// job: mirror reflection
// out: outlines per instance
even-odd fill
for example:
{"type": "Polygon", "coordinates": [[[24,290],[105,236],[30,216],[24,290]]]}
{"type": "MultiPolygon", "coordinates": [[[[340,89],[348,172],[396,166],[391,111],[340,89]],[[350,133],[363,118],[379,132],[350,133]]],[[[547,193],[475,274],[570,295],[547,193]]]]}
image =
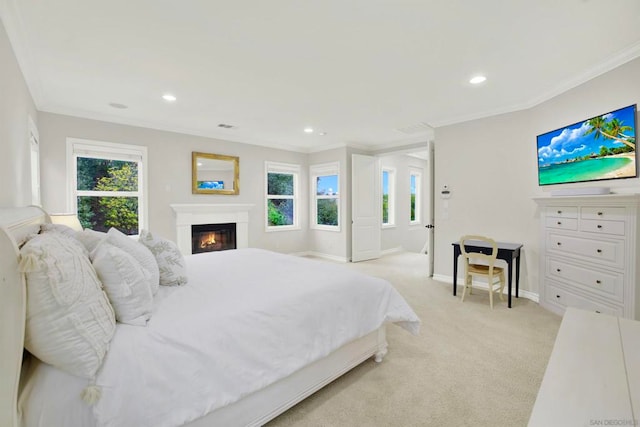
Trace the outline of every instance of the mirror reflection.
{"type": "Polygon", "coordinates": [[[239,157],[207,153],[192,152],[192,192],[195,194],[239,194],[239,157]]]}

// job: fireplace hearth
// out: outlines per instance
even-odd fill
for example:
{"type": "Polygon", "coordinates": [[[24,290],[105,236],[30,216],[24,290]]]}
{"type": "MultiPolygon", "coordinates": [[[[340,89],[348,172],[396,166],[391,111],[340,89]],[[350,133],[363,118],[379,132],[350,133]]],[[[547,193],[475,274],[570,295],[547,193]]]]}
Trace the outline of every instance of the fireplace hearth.
{"type": "Polygon", "coordinates": [[[225,223],[221,224],[200,224],[191,226],[192,236],[192,254],[206,252],[236,249],[236,223],[225,223]]]}
{"type": "Polygon", "coordinates": [[[249,231],[248,226],[249,216],[249,212],[255,205],[251,204],[223,203],[218,204],[208,203],[206,204],[171,204],[170,206],[175,214],[176,236],[176,242],[182,254],[189,255],[193,253],[192,225],[236,223],[236,249],[249,248],[249,231]]]}

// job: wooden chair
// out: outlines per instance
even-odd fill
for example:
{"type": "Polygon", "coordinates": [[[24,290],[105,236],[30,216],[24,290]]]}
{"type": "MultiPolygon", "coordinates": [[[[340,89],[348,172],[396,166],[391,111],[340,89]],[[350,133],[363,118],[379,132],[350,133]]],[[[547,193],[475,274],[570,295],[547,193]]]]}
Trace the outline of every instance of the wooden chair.
{"type": "Polygon", "coordinates": [[[495,241],[487,237],[474,235],[465,235],[460,240],[460,246],[461,254],[464,258],[465,270],[465,282],[462,297],[463,302],[468,287],[470,295],[472,291],[472,278],[475,276],[481,276],[487,278],[491,308],[493,309],[493,294],[494,290],[499,289],[499,298],[503,302],[503,291],[505,284],[505,276],[503,268],[494,266],[497,257],[498,249],[495,241]],[[480,252],[476,250],[472,252],[468,252],[465,246],[465,242],[469,242],[469,246],[473,246],[473,242],[468,241],[479,241],[485,243],[492,249],[490,254],[480,252]],[[482,261],[482,265],[475,262],[479,260],[482,261]]]}

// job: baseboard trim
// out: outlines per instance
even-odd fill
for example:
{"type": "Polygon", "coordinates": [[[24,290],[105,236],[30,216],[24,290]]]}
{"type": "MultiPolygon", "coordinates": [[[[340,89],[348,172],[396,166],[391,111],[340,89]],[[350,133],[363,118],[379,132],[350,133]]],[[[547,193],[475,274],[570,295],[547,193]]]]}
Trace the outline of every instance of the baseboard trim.
{"type": "MultiPolygon", "coordinates": [[[[519,297],[528,299],[537,303],[539,303],[539,294],[523,289],[519,289],[519,297]]],[[[444,282],[452,286],[453,282],[453,276],[449,276],[437,274],[434,274],[432,278],[436,281],[444,282]]],[[[480,289],[488,290],[488,284],[485,282],[480,282],[473,280],[473,286],[480,289]]],[[[458,278],[457,282],[459,287],[463,282],[463,278],[458,278]]],[[[514,295],[515,295],[515,288],[513,288],[514,295]]]]}
{"type": "MultiPolygon", "coordinates": [[[[311,256],[325,259],[338,262],[345,263],[351,262],[349,258],[343,257],[311,251],[304,251],[302,252],[288,253],[291,255],[303,257],[307,256],[311,256]]],[[[381,251],[380,255],[381,257],[390,255],[404,251],[403,247],[397,247],[381,251]]]]}
{"type": "Polygon", "coordinates": [[[393,248],[384,250],[381,251],[381,256],[384,256],[400,252],[404,251],[403,247],[401,246],[393,248]]]}
{"type": "Polygon", "coordinates": [[[305,251],[307,252],[302,252],[296,253],[293,255],[302,256],[310,256],[325,259],[336,262],[344,263],[348,263],[350,261],[348,258],[312,251],[305,251]]]}

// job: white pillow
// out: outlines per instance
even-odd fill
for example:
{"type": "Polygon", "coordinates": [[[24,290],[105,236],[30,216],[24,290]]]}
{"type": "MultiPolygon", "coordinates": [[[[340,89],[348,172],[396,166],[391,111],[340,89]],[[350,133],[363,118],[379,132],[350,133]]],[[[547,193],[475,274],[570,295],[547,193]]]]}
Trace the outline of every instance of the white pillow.
{"type": "Polygon", "coordinates": [[[69,237],[74,237],[77,231],[66,225],[62,224],[44,223],[46,224],[41,224],[41,232],[48,232],[52,231],[57,232],[64,234],[69,237]]]}
{"type": "Polygon", "coordinates": [[[151,315],[153,302],[153,296],[149,282],[150,274],[133,256],[103,240],[90,255],[93,265],[115,312],[116,321],[137,326],[145,326],[151,315]]]}
{"type": "Polygon", "coordinates": [[[182,254],[175,243],[167,239],[157,236],[152,235],[152,233],[146,230],[142,230],[139,237],[139,241],[148,248],[154,256],[158,265],[160,277],[160,285],[182,285],[187,283],[187,278],[185,261],[182,254]]]}
{"type": "Polygon", "coordinates": [[[81,232],[79,232],[63,224],[57,224],[48,223],[40,225],[41,233],[59,233],[71,238],[70,240],[71,244],[74,244],[81,248],[85,255],[88,256],[88,251],[83,244],[74,238],[81,232]]]}
{"type": "Polygon", "coordinates": [[[101,365],[115,330],[114,312],[90,262],[78,243],[59,233],[45,233],[38,235],[26,243],[21,250],[21,265],[25,273],[27,289],[27,314],[25,337],[25,348],[41,360],[71,374],[86,378],[92,378],[101,365]]]}
{"type": "Polygon", "coordinates": [[[153,294],[155,295],[159,287],[159,271],[157,262],[154,256],[149,250],[148,248],[137,241],[127,236],[115,228],[111,228],[107,233],[107,242],[123,250],[133,256],[150,274],[149,283],[153,294]]]}
{"type": "Polygon", "coordinates": [[[85,247],[89,253],[93,252],[99,243],[103,241],[107,237],[107,233],[103,232],[96,231],[89,229],[84,229],[80,232],[77,232],[74,236],[74,238],[81,242],[85,247]]]}

